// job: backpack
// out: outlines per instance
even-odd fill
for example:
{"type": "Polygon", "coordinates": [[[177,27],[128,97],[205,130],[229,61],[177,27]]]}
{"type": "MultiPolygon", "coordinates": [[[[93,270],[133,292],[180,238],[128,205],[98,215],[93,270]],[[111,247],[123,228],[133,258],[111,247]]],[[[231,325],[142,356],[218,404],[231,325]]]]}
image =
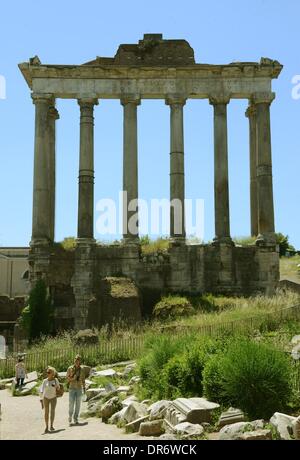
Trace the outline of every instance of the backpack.
{"type": "Polygon", "coordinates": [[[62,397],[64,393],[64,387],[62,383],[59,383],[59,387],[61,388],[57,389],[56,390],[56,397],[62,397]]]}

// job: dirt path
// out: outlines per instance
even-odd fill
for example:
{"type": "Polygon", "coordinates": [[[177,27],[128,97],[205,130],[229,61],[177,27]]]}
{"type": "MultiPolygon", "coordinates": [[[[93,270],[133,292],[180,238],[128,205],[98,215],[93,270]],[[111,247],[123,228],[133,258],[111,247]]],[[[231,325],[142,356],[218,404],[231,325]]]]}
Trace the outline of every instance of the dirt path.
{"type": "MultiPolygon", "coordinates": [[[[138,439],[143,440],[156,438],[142,437],[136,434],[127,434],[122,430],[113,425],[104,424],[98,418],[92,418],[81,420],[81,425],[69,427],[68,420],[68,394],[66,393],[63,397],[58,399],[54,426],[57,431],[47,434],[43,434],[44,428],[44,414],[40,407],[39,397],[30,395],[23,397],[12,397],[10,391],[1,389],[0,394],[1,414],[0,429],[0,440],[127,440],[138,439]]],[[[86,403],[82,403],[82,409],[84,409],[86,403]]]]}

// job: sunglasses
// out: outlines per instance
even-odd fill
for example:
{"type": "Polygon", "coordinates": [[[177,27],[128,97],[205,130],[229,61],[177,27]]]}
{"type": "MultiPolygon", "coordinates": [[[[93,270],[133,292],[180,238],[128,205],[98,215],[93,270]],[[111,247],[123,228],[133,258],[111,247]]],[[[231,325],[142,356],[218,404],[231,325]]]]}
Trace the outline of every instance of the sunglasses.
{"type": "Polygon", "coordinates": [[[47,374],[51,374],[53,372],[51,371],[47,371],[47,374]]]}

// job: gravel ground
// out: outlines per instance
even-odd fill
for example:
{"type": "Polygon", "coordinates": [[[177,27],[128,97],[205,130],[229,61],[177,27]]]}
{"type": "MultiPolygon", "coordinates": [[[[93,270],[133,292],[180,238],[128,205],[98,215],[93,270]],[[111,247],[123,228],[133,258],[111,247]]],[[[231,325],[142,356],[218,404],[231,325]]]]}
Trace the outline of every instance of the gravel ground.
{"type": "MultiPolygon", "coordinates": [[[[1,415],[0,428],[0,440],[103,440],[137,440],[156,439],[151,437],[142,437],[137,434],[127,434],[122,430],[113,425],[104,424],[98,419],[94,418],[82,419],[79,425],[69,427],[68,420],[68,392],[58,399],[54,424],[56,431],[48,434],[44,434],[45,425],[44,422],[44,414],[41,408],[39,397],[30,395],[22,397],[12,397],[10,390],[0,390],[1,415]]],[[[82,409],[85,408],[86,403],[82,403],[82,409]]]]}

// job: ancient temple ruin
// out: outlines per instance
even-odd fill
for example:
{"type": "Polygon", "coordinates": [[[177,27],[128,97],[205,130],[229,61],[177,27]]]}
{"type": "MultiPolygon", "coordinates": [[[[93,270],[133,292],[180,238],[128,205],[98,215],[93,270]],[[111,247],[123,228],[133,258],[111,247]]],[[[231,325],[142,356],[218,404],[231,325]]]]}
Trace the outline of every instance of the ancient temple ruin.
{"type": "MultiPolygon", "coordinates": [[[[150,310],[153,303],[164,292],[252,294],[258,292],[272,293],[279,279],[279,260],[275,242],[270,125],[270,106],[274,98],[271,83],[281,73],[282,65],[265,57],[258,62],[236,62],[225,65],[200,64],[195,62],[193,49],[186,40],[166,40],[159,34],[145,34],[138,44],[120,45],[114,58],[100,57],[81,65],[56,65],[42,64],[37,56],[18,66],[31,90],[35,111],[35,133],[33,219],[29,258],[31,283],[41,276],[45,279],[56,307],[58,325],[80,328],[107,321],[110,315],[99,287],[106,277],[122,277],[131,279],[140,291],[142,313],[150,310]],[[129,201],[138,198],[137,127],[137,107],[145,99],[160,99],[170,107],[170,199],[177,199],[184,205],[185,193],[184,153],[183,132],[184,104],[190,99],[207,99],[214,109],[214,156],[215,238],[212,244],[186,245],[184,218],[178,223],[174,209],[170,206],[170,230],[171,244],[168,252],[155,258],[142,257],[137,234],[131,233],[128,227],[130,211],[123,220],[124,238],[121,245],[101,246],[96,244],[93,233],[94,211],[94,106],[103,99],[119,99],[124,109],[123,190],[127,192],[129,201]],[[80,119],[78,227],[76,250],[66,251],[54,244],[55,200],[55,128],[59,115],[54,102],[59,98],[75,99],[78,103],[78,115],[80,119]],[[250,102],[246,114],[249,119],[251,223],[251,234],[257,236],[256,244],[242,247],[234,244],[230,235],[228,177],[227,128],[227,107],[231,99],[246,99],[250,102]]],[[[127,314],[139,315],[129,309],[127,314]]]]}

